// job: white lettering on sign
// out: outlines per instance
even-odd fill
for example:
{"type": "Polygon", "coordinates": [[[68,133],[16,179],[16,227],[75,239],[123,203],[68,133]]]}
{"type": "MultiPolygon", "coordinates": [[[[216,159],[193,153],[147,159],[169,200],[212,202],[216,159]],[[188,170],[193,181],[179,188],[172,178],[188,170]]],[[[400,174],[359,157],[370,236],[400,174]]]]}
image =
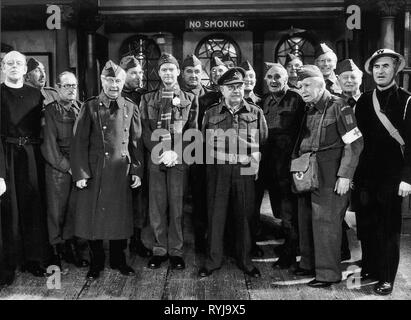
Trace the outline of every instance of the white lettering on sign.
{"type": "Polygon", "coordinates": [[[234,29],[245,28],[246,24],[245,20],[218,20],[212,19],[214,20],[188,20],[186,23],[186,27],[189,29],[234,29]]]}
{"type": "Polygon", "coordinates": [[[349,30],[353,30],[355,29],[360,30],[361,28],[361,8],[357,5],[351,5],[347,7],[346,13],[351,15],[347,18],[346,23],[346,25],[349,30]]]}
{"type": "Polygon", "coordinates": [[[59,6],[55,5],[49,5],[46,10],[47,14],[52,14],[47,18],[46,25],[49,30],[57,29],[57,30],[61,29],[61,11],[59,6]]]}

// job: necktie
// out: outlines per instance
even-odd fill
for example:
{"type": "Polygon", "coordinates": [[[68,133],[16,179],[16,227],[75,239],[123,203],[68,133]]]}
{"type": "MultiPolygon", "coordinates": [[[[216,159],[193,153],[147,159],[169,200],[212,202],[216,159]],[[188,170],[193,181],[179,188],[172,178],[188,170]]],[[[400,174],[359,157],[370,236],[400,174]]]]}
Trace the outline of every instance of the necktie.
{"type": "Polygon", "coordinates": [[[110,110],[110,114],[114,114],[119,108],[117,103],[116,100],[112,100],[111,99],[109,108],[110,110]]]}
{"type": "Polygon", "coordinates": [[[350,97],[347,102],[350,107],[353,108],[354,108],[354,107],[356,104],[356,100],[352,97],[350,97]]]}
{"type": "Polygon", "coordinates": [[[326,87],[328,91],[329,89],[329,92],[334,83],[332,81],[328,79],[326,79],[325,81],[326,83],[326,87]]]}

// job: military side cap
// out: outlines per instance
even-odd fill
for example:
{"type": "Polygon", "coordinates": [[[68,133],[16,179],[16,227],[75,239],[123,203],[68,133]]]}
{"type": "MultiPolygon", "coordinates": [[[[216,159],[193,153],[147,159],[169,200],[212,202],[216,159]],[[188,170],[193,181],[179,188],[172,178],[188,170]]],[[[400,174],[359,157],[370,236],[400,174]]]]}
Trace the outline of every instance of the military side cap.
{"type": "Polygon", "coordinates": [[[286,57],[286,59],[284,64],[286,67],[288,63],[296,59],[298,59],[302,62],[301,58],[298,56],[291,53],[288,53],[286,57]]]}
{"type": "Polygon", "coordinates": [[[179,68],[179,64],[177,60],[174,56],[169,53],[163,53],[159,59],[158,62],[158,67],[159,69],[161,65],[166,63],[170,63],[176,65],[178,69],[179,68]]]}
{"type": "Polygon", "coordinates": [[[226,66],[219,57],[215,56],[211,61],[211,66],[209,67],[213,68],[219,65],[226,66]]]}
{"type": "Polygon", "coordinates": [[[182,64],[182,69],[186,68],[187,67],[194,67],[198,65],[202,65],[201,61],[193,54],[189,55],[184,59],[184,60],[182,64]]]}
{"type": "Polygon", "coordinates": [[[253,67],[252,66],[248,60],[247,60],[243,62],[242,62],[239,67],[243,68],[246,71],[254,71],[253,67]]]}
{"type": "Polygon", "coordinates": [[[365,70],[368,74],[372,74],[372,68],[375,61],[377,59],[384,56],[388,56],[394,58],[395,60],[396,58],[399,63],[397,73],[404,69],[405,65],[405,61],[404,57],[400,54],[390,49],[384,48],[385,49],[380,49],[375,52],[374,53],[365,63],[365,70]]]}
{"type": "Polygon", "coordinates": [[[222,60],[225,65],[227,68],[231,68],[235,67],[235,63],[231,60],[229,55],[227,54],[225,55],[224,55],[222,60]]]}
{"type": "Polygon", "coordinates": [[[36,60],[38,59],[33,58],[29,58],[27,62],[27,73],[28,73],[32,71],[37,68],[40,64],[40,61],[36,60]]]}
{"type": "Polygon", "coordinates": [[[103,69],[101,74],[104,76],[109,77],[114,77],[118,76],[121,72],[121,71],[125,72],[124,71],[121,67],[116,64],[111,60],[108,60],[103,69]]]}
{"type": "Polygon", "coordinates": [[[344,72],[351,71],[358,71],[359,69],[355,64],[353,60],[351,59],[346,59],[338,63],[336,69],[335,74],[338,75],[342,74],[344,72]]]}
{"type": "Polygon", "coordinates": [[[245,71],[243,68],[239,67],[233,67],[227,71],[221,76],[217,82],[218,85],[227,85],[239,83],[244,83],[245,71]]]}
{"type": "Polygon", "coordinates": [[[301,81],[307,78],[312,77],[318,77],[323,78],[323,75],[318,67],[314,65],[304,65],[299,69],[297,71],[298,80],[301,81]]]}
{"type": "Polygon", "coordinates": [[[334,52],[331,48],[324,43],[321,43],[315,47],[315,59],[316,59],[323,54],[327,53],[328,52],[334,52]]]}
{"type": "Polygon", "coordinates": [[[129,56],[125,56],[121,59],[120,63],[120,67],[124,69],[126,71],[129,69],[134,68],[140,65],[139,61],[133,56],[131,55],[129,56]]]}

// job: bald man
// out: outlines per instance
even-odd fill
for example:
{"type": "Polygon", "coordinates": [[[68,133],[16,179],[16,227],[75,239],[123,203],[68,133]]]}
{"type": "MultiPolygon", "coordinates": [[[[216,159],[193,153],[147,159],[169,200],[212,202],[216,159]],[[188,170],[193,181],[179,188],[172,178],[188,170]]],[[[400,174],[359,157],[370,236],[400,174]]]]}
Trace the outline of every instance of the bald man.
{"type": "Polygon", "coordinates": [[[1,86],[1,134],[5,157],[6,184],[8,185],[10,192],[6,193],[2,202],[2,218],[3,230],[7,230],[3,233],[3,246],[6,268],[12,276],[20,263],[23,271],[27,271],[36,276],[42,277],[45,273],[42,263],[47,257],[47,236],[44,181],[44,166],[40,149],[41,124],[43,104],[43,98],[40,91],[24,84],[24,76],[27,72],[26,57],[17,51],[11,51],[4,56],[2,63],[2,69],[5,75],[5,81],[1,86]]]}

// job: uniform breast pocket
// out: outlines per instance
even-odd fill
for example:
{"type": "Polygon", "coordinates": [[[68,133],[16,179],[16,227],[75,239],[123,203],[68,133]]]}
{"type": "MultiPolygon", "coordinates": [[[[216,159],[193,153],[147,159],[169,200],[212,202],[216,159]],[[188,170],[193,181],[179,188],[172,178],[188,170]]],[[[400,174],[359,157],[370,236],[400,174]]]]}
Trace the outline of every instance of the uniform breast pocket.
{"type": "Polygon", "coordinates": [[[296,113],[290,110],[283,110],[279,112],[279,124],[281,129],[286,129],[292,125],[294,120],[295,114],[296,113]]]}
{"type": "Polygon", "coordinates": [[[225,124],[226,116],[227,115],[216,115],[218,116],[213,116],[209,118],[207,127],[209,128],[207,129],[221,129],[225,130],[228,129],[227,126],[226,122],[225,124]]]}
{"type": "Polygon", "coordinates": [[[148,105],[147,111],[148,113],[148,117],[150,124],[151,130],[155,130],[157,127],[158,115],[159,111],[159,107],[153,104],[154,105],[148,105]]]}
{"type": "Polygon", "coordinates": [[[239,119],[239,129],[248,130],[246,131],[251,132],[251,130],[255,130],[258,129],[258,121],[257,115],[253,114],[240,114],[239,119]]]}
{"type": "Polygon", "coordinates": [[[66,116],[63,116],[56,118],[56,124],[59,135],[59,139],[67,139],[72,137],[73,126],[74,126],[75,121],[74,117],[66,116]]]}
{"type": "Polygon", "coordinates": [[[322,126],[321,139],[321,143],[327,145],[335,143],[339,136],[337,126],[337,122],[335,118],[325,118],[323,121],[322,126]]]}

